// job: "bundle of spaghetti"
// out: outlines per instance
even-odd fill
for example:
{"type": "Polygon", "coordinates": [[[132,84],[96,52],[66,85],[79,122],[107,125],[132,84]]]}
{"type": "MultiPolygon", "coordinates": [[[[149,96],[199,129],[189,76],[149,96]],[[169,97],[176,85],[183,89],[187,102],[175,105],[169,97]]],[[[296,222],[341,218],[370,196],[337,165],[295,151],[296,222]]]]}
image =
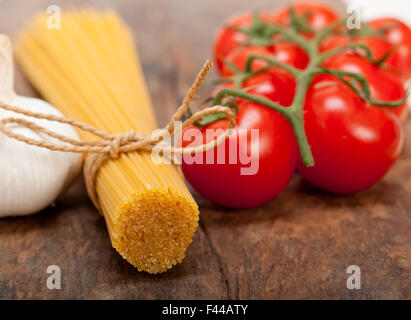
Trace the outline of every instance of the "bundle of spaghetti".
{"type": "MultiPolygon", "coordinates": [[[[130,32],[115,12],[110,11],[99,13],[92,10],[75,10],[61,13],[61,29],[47,28],[47,15],[37,15],[20,35],[16,50],[16,56],[28,78],[45,98],[62,111],[65,116],[84,122],[112,134],[134,130],[149,135],[157,126],[143,74],[130,32]]],[[[104,215],[113,247],[128,261],[139,270],[154,273],[163,272],[182,261],[198,225],[198,208],[177,169],[171,164],[153,164],[150,153],[142,151],[121,154],[117,159],[105,161],[98,172],[96,186],[101,211],[104,215]]],[[[88,134],[80,133],[82,139],[90,141],[95,138],[88,134]]]]}

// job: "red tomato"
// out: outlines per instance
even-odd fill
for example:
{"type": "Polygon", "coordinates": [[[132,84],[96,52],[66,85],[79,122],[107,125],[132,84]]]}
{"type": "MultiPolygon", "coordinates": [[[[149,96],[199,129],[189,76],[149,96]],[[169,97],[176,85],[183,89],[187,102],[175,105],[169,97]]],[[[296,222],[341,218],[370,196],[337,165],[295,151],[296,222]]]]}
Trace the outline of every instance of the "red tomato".
{"type": "MultiPolygon", "coordinates": [[[[292,42],[281,42],[270,48],[262,47],[256,47],[252,46],[248,47],[239,47],[235,49],[227,56],[226,60],[244,72],[247,60],[250,55],[257,55],[273,59],[290,65],[299,69],[303,69],[308,65],[309,59],[305,51],[292,42]]],[[[251,70],[255,71],[266,66],[267,62],[258,59],[254,59],[251,70]]],[[[234,73],[227,64],[224,64],[222,68],[221,75],[224,77],[228,77],[234,75],[234,73]]]]}
{"type": "Polygon", "coordinates": [[[342,47],[347,45],[350,43],[350,39],[348,35],[344,34],[330,34],[329,36],[325,37],[322,41],[319,46],[319,51],[322,53],[338,47],[342,47]]]}
{"type": "Polygon", "coordinates": [[[264,96],[274,102],[279,104],[283,106],[290,106],[294,98],[296,87],[296,82],[292,75],[291,75],[286,71],[282,69],[278,68],[273,68],[268,71],[264,73],[255,76],[244,82],[243,85],[244,88],[251,87],[253,88],[247,92],[249,93],[264,96]]]}
{"type": "Polygon", "coordinates": [[[381,18],[369,22],[370,27],[376,30],[384,30],[384,34],[386,38],[394,47],[398,55],[398,59],[394,62],[392,62],[392,66],[397,70],[401,70],[403,80],[408,80],[411,76],[411,29],[407,25],[400,21],[396,19],[392,18],[381,18]]]}
{"type": "MultiPolygon", "coordinates": [[[[250,55],[258,55],[271,58],[275,58],[268,49],[264,47],[258,47],[250,46],[248,47],[239,47],[232,51],[226,58],[226,60],[239,69],[243,71],[245,70],[247,60],[250,55]]],[[[257,59],[252,62],[252,70],[255,71],[260,69],[266,66],[267,62],[257,59]]],[[[227,64],[224,64],[221,71],[221,75],[224,77],[228,77],[234,75],[234,73],[227,64]]]]}
{"type": "MultiPolygon", "coordinates": [[[[208,199],[222,206],[241,209],[255,207],[271,200],[285,188],[289,182],[295,169],[298,153],[295,139],[292,128],[282,115],[268,108],[253,103],[246,102],[239,104],[239,110],[236,117],[237,121],[235,132],[226,141],[215,148],[199,155],[204,164],[195,163],[190,165],[190,158],[183,157],[182,169],[186,178],[199,193],[208,199]],[[259,129],[259,139],[251,138],[250,129],[259,129]],[[219,165],[216,161],[217,155],[225,155],[225,163],[219,165]],[[256,174],[242,175],[241,168],[249,168],[250,173],[254,172],[256,174]],[[207,157],[214,160],[214,164],[205,164],[207,157]],[[243,164],[245,159],[248,155],[250,164],[243,164]],[[229,163],[230,153],[232,158],[234,163],[229,163]]],[[[183,142],[183,146],[197,145],[206,142],[212,141],[212,137],[207,139],[207,129],[214,129],[226,130],[228,123],[225,119],[213,123],[201,129],[201,141],[191,142],[183,142]]],[[[183,137],[193,129],[199,128],[189,127],[184,130],[183,137]]]]}
{"type": "Polygon", "coordinates": [[[403,140],[403,134],[398,120],[392,113],[388,113],[385,109],[368,105],[343,83],[338,80],[318,81],[308,91],[304,107],[304,124],[315,162],[314,167],[305,167],[299,160],[298,169],[302,176],[315,186],[326,191],[339,194],[346,194],[358,192],[369,188],[383,177],[399,156],[403,140]]]}
{"type": "MultiPolygon", "coordinates": [[[[251,55],[258,55],[271,58],[290,65],[300,69],[304,69],[308,65],[309,59],[305,51],[292,42],[281,42],[272,47],[267,48],[265,47],[256,47],[252,46],[246,47],[239,47],[235,49],[227,56],[226,60],[237,67],[241,70],[245,70],[245,66],[248,58],[251,55]]],[[[253,61],[252,68],[253,71],[260,69],[268,64],[264,61],[258,59],[253,61]]],[[[224,63],[221,73],[223,77],[231,76],[235,73],[224,63]]]]}
{"type": "MultiPolygon", "coordinates": [[[[255,76],[244,82],[242,88],[249,88],[246,93],[262,96],[267,98],[274,102],[284,106],[290,106],[293,100],[295,94],[296,84],[295,79],[287,72],[281,69],[273,68],[266,72],[255,76]]],[[[213,97],[221,90],[227,88],[235,89],[235,85],[232,83],[223,83],[216,87],[212,94],[213,97]]],[[[241,98],[236,100],[241,101],[241,98]]]]}
{"type": "Polygon", "coordinates": [[[268,48],[273,54],[275,59],[281,62],[286,63],[299,69],[305,69],[309,63],[309,59],[308,55],[304,50],[294,43],[289,41],[285,42],[278,42],[275,46],[268,48]]]}
{"type": "MultiPolygon", "coordinates": [[[[295,94],[296,82],[294,78],[286,71],[282,69],[274,67],[263,73],[257,75],[243,82],[243,88],[249,88],[246,93],[263,96],[278,104],[285,106],[291,105],[295,94]]],[[[215,96],[221,89],[228,88],[234,89],[235,85],[232,83],[223,83],[216,87],[211,96],[215,96]]]]}
{"type": "MultiPolygon", "coordinates": [[[[375,99],[387,102],[398,100],[405,97],[406,93],[401,80],[396,75],[389,71],[378,67],[370,63],[363,57],[359,55],[351,53],[342,53],[331,57],[325,61],[324,66],[329,69],[333,69],[362,74],[367,80],[370,89],[371,97],[375,99]]],[[[385,108],[389,111],[395,114],[402,123],[405,119],[408,111],[406,103],[405,103],[395,108],[385,108]]]]}
{"type": "MultiPolygon", "coordinates": [[[[320,30],[334,22],[337,21],[338,17],[337,13],[329,7],[325,5],[319,3],[311,2],[299,2],[291,5],[297,16],[303,16],[308,13],[308,18],[307,22],[310,27],[315,30],[320,30]]],[[[278,11],[274,16],[274,21],[283,25],[288,26],[290,25],[290,6],[287,6],[278,11]]]]}
{"type": "MultiPolygon", "coordinates": [[[[395,50],[392,44],[386,40],[380,37],[374,36],[361,36],[357,37],[353,40],[353,43],[358,43],[363,44],[369,48],[371,53],[374,60],[378,60],[384,57],[385,55],[390,54],[388,58],[385,60],[384,64],[392,68],[392,69],[397,75],[401,75],[402,71],[395,68],[399,65],[400,58],[398,50],[395,50]]],[[[324,52],[338,47],[342,47],[351,43],[350,38],[346,35],[332,35],[325,38],[320,45],[319,52],[324,52]]],[[[356,52],[362,52],[360,50],[356,52]]]]}
{"type": "MultiPolygon", "coordinates": [[[[218,70],[222,70],[223,65],[223,61],[230,52],[234,49],[240,46],[243,46],[249,37],[243,32],[237,31],[230,29],[230,27],[241,27],[248,28],[252,26],[253,20],[253,15],[250,11],[233,16],[227,20],[222,28],[218,30],[217,34],[215,38],[213,52],[214,57],[218,70]]],[[[265,13],[261,13],[259,18],[263,21],[271,23],[273,22],[272,16],[265,13]]]]}

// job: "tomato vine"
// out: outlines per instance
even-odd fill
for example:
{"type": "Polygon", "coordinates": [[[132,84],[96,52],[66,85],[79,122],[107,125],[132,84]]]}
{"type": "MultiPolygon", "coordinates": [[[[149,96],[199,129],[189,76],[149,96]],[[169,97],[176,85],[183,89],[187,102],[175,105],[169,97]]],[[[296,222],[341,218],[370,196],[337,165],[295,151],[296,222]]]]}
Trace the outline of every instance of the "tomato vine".
{"type": "MultiPolygon", "coordinates": [[[[241,88],[243,82],[258,74],[262,73],[273,67],[279,67],[290,73],[296,81],[296,92],[291,106],[283,106],[264,97],[248,93],[247,90],[227,88],[220,90],[211,102],[214,105],[232,105],[234,97],[245,99],[270,108],[282,114],[292,126],[298,145],[303,164],[308,167],[314,166],[314,159],[307,138],[304,126],[303,106],[307,92],[315,76],[322,74],[331,74],[342,81],[366,102],[375,106],[396,108],[406,102],[407,96],[391,102],[382,101],[372,98],[367,81],[363,75],[355,73],[338,70],[327,69],[322,66],[323,62],[329,57],[343,51],[350,50],[365,52],[365,58],[375,65],[383,63],[388,55],[376,60],[367,46],[359,43],[352,43],[323,53],[319,53],[319,44],[323,39],[345,23],[345,20],[338,20],[322,30],[316,31],[307,28],[304,16],[299,17],[291,11],[290,13],[293,28],[285,28],[281,25],[271,24],[260,19],[258,14],[254,14],[253,25],[249,28],[232,27],[237,31],[242,32],[249,36],[249,40],[246,44],[265,46],[273,45],[279,39],[293,42],[299,46],[308,54],[310,62],[306,68],[302,70],[272,58],[256,55],[248,56],[244,72],[233,66],[230,67],[236,72],[229,80],[233,82],[237,88],[241,88]],[[265,61],[268,65],[258,70],[252,71],[252,62],[258,59],[265,61]],[[312,32],[312,37],[303,37],[300,32],[312,32]]],[[[224,118],[224,115],[215,115],[204,120],[197,125],[203,126],[220,119],[224,118]]]]}

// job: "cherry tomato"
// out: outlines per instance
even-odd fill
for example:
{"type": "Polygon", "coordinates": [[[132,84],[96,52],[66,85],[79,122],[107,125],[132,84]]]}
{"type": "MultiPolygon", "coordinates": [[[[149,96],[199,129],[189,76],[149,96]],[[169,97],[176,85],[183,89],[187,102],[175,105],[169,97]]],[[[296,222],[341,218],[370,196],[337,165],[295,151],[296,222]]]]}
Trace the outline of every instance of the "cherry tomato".
{"type": "MultiPolygon", "coordinates": [[[[388,66],[399,76],[401,76],[402,70],[397,69],[399,64],[400,58],[398,50],[395,50],[392,44],[383,38],[376,36],[360,36],[354,38],[352,42],[355,43],[363,44],[368,47],[374,60],[379,60],[388,54],[389,54],[388,58],[384,61],[384,65],[388,66]]],[[[351,41],[348,35],[332,35],[325,38],[321,43],[319,48],[320,52],[324,52],[338,47],[342,47],[348,45],[351,41]]],[[[361,52],[361,49],[356,51],[357,52],[361,52]]],[[[363,52],[364,57],[365,56],[366,52],[363,52]]]]}
{"type": "Polygon", "coordinates": [[[350,42],[350,38],[348,35],[344,34],[331,34],[323,39],[319,46],[319,51],[322,53],[330,50],[339,47],[347,46],[350,42]]]}
{"type": "MultiPolygon", "coordinates": [[[[309,59],[305,51],[292,42],[280,42],[274,46],[266,48],[264,47],[256,47],[252,46],[246,47],[239,47],[235,49],[227,56],[226,60],[241,70],[244,70],[247,60],[250,55],[257,55],[271,58],[290,65],[300,69],[304,69],[308,65],[309,59]]],[[[252,64],[252,70],[254,71],[262,68],[268,64],[264,61],[256,59],[252,64]]],[[[227,64],[223,64],[221,73],[223,77],[230,76],[234,74],[227,64]]]]}
{"type": "Polygon", "coordinates": [[[264,73],[255,76],[244,82],[243,85],[244,88],[251,87],[252,89],[247,91],[252,94],[264,96],[274,102],[279,104],[283,106],[290,106],[294,98],[296,87],[296,82],[294,78],[289,73],[282,69],[274,67],[264,73]]]}
{"type": "MultiPolygon", "coordinates": [[[[235,132],[224,142],[215,148],[199,154],[204,164],[192,163],[188,157],[183,157],[182,169],[186,178],[199,193],[210,200],[220,205],[233,208],[249,208],[257,206],[269,201],[279,194],[288,184],[295,170],[298,152],[296,143],[292,128],[282,115],[268,108],[249,102],[240,103],[236,117],[237,121],[235,132]],[[225,163],[217,164],[217,155],[225,154],[225,163]],[[252,137],[249,129],[258,129],[259,135],[258,139],[252,137]],[[207,157],[215,161],[211,164],[206,164],[207,157]],[[242,174],[241,170],[247,168],[249,174],[242,174]],[[249,158],[248,164],[243,160],[249,158]],[[230,155],[232,159],[229,163],[230,155]]],[[[192,146],[211,141],[212,137],[207,138],[207,130],[225,130],[228,125],[227,120],[223,119],[212,123],[202,128],[200,134],[202,141],[189,142],[183,141],[183,146],[192,146]]],[[[183,132],[183,138],[189,134],[194,134],[198,128],[188,127],[183,132]]]]}
{"type": "MultiPolygon", "coordinates": [[[[249,56],[253,55],[257,55],[266,57],[270,58],[274,58],[273,54],[265,47],[260,47],[249,46],[245,47],[239,47],[234,50],[227,56],[226,61],[235,66],[239,69],[243,71],[245,70],[247,60],[249,56]]],[[[267,62],[259,59],[255,59],[252,63],[252,71],[256,71],[266,66],[267,62]]],[[[221,73],[222,77],[228,77],[234,75],[234,71],[230,69],[228,63],[223,65],[221,73]]]]}
{"type": "MultiPolygon", "coordinates": [[[[292,10],[293,9],[297,16],[302,17],[300,16],[308,15],[307,20],[308,25],[314,30],[320,30],[334,22],[337,21],[338,17],[337,13],[329,7],[325,5],[319,3],[309,2],[299,2],[291,5],[292,10]]],[[[285,26],[289,26],[291,21],[290,12],[290,6],[287,6],[278,11],[274,16],[274,21],[285,26]]],[[[307,32],[306,35],[311,36],[307,32]]]]}
{"type": "MultiPolygon", "coordinates": [[[[326,68],[346,71],[348,72],[359,73],[365,77],[369,85],[371,97],[375,99],[387,102],[398,100],[405,97],[406,93],[401,80],[393,73],[389,71],[372,64],[363,57],[359,55],[351,53],[342,53],[331,57],[325,61],[324,65],[326,68]]],[[[394,113],[398,117],[401,122],[405,121],[406,116],[408,111],[406,103],[403,104],[395,108],[385,108],[390,112],[394,113]]]]}
{"type": "Polygon", "coordinates": [[[367,189],[381,179],[397,159],[401,150],[403,139],[402,131],[398,120],[392,113],[386,112],[386,109],[368,105],[346,85],[338,80],[317,81],[308,91],[304,107],[304,124],[315,162],[314,167],[305,167],[300,160],[297,169],[305,179],[315,186],[326,191],[339,194],[346,194],[358,192],[367,189]]]}
{"type": "MultiPolygon", "coordinates": [[[[253,23],[253,13],[249,12],[246,12],[233,16],[226,21],[223,27],[219,29],[217,33],[215,38],[213,51],[214,59],[216,63],[218,70],[222,70],[223,65],[223,61],[230,52],[234,49],[245,44],[249,38],[244,32],[238,31],[230,29],[230,27],[237,27],[250,28],[253,23]]],[[[261,20],[267,22],[272,23],[273,21],[272,16],[266,13],[260,13],[259,16],[261,20]]]]}
{"type": "Polygon", "coordinates": [[[272,52],[276,60],[280,61],[295,67],[299,69],[305,69],[309,62],[309,58],[306,52],[301,48],[297,45],[292,42],[286,41],[288,42],[280,42],[273,46],[268,49],[272,52]]]}
{"type": "MultiPolygon", "coordinates": [[[[296,82],[294,78],[286,71],[280,68],[274,67],[263,73],[256,75],[249,79],[243,82],[242,88],[249,88],[246,93],[263,96],[278,104],[285,106],[291,105],[295,94],[296,82]]],[[[232,83],[223,83],[215,88],[212,94],[214,97],[221,89],[228,88],[235,89],[235,85],[232,83]]]]}
{"type": "Polygon", "coordinates": [[[408,80],[411,76],[411,29],[407,25],[400,21],[396,19],[392,18],[382,18],[369,21],[369,26],[375,30],[382,31],[387,39],[394,47],[399,57],[395,62],[392,62],[392,66],[397,70],[401,70],[403,80],[408,80]]]}

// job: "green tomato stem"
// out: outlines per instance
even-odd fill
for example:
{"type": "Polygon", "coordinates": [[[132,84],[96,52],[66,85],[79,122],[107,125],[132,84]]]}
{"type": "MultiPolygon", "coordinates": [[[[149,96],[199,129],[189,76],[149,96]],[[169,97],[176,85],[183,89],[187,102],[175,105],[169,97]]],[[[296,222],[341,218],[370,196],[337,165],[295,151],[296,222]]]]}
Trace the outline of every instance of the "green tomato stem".
{"type": "Polygon", "coordinates": [[[269,67],[276,66],[280,67],[284,69],[293,75],[294,77],[298,77],[301,72],[302,74],[302,71],[292,66],[279,61],[274,59],[262,56],[256,55],[249,55],[246,62],[245,71],[247,73],[252,72],[252,65],[253,61],[257,60],[261,60],[265,61],[269,63],[269,67]]]}

